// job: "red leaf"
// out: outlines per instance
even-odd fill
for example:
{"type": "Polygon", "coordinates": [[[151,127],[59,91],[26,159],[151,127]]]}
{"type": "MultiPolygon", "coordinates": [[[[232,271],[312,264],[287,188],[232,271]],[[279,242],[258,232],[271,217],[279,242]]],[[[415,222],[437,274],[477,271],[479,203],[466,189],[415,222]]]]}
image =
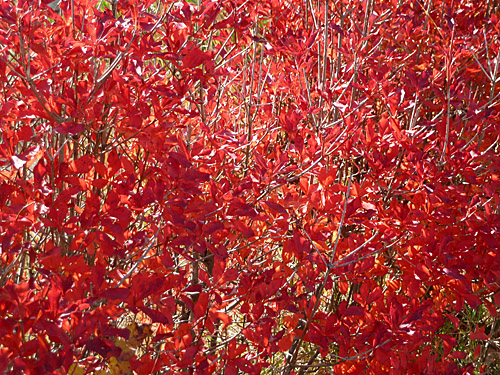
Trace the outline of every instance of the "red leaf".
{"type": "Polygon", "coordinates": [[[483,327],[477,327],[476,325],[476,330],[470,334],[470,339],[473,340],[487,340],[488,338],[488,337],[484,332],[485,328],[483,327]]]}
{"type": "Polygon", "coordinates": [[[72,162],[70,166],[70,170],[74,173],[87,173],[93,168],[95,160],[93,156],[91,155],[85,155],[81,157],[72,162]]]}
{"type": "Polygon", "coordinates": [[[145,306],[138,308],[141,310],[145,313],[152,319],[153,323],[157,322],[160,323],[167,324],[171,323],[171,318],[168,317],[160,312],[156,310],[154,310],[145,306]]]}
{"type": "Polygon", "coordinates": [[[214,257],[214,265],[212,271],[213,283],[217,283],[222,277],[226,268],[226,264],[225,260],[220,258],[221,257],[214,257]]]}
{"type": "Polygon", "coordinates": [[[467,354],[465,352],[461,351],[456,351],[452,353],[451,356],[454,359],[462,359],[462,360],[466,358],[467,356],[467,354]]]}
{"type": "Polygon", "coordinates": [[[243,223],[239,220],[233,220],[232,223],[237,232],[243,233],[242,234],[246,239],[250,239],[250,238],[255,236],[255,234],[253,230],[249,227],[243,223]]]}
{"type": "Polygon", "coordinates": [[[204,316],[207,312],[208,305],[209,301],[209,296],[206,292],[201,292],[195,305],[194,306],[194,315],[195,319],[198,319],[204,316]]]}
{"type": "Polygon", "coordinates": [[[271,209],[279,213],[283,214],[287,214],[287,211],[279,204],[275,202],[271,201],[267,200],[269,201],[262,201],[261,203],[265,204],[266,205],[271,209]]]}
{"type": "Polygon", "coordinates": [[[476,360],[478,359],[481,352],[481,345],[477,345],[474,351],[474,359],[476,360]]]}
{"type": "Polygon", "coordinates": [[[347,308],[344,313],[344,316],[363,316],[364,312],[364,308],[360,306],[351,306],[347,308]]]}
{"type": "Polygon", "coordinates": [[[183,65],[184,68],[188,68],[189,69],[194,68],[200,65],[206,63],[209,59],[210,61],[211,57],[210,54],[202,51],[197,47],[193,47],[182,59],[183,65]]]}
{"type": "MultiPolygon", "coordinates": [[[[439,337],[443,339],[443,355],[446,356],[448,355],[455,346],[456,344],[456,340],[452,337],[448,335],[444,334],[439,334],[439,337]]],[[[456,352],[451,355],[453,356],[456,352]]]]}
{"type": "Polygon", "coordinates": [[[293,342],[294,335],[290,333],[290,334],[285,335],[279,340],[278,345],[280,351],[284,352],[288,351],[291,347],[293,342]]]}
{"type": "Polygon", "coordinates": [[[236,366],[232,363],[231,362],[227,364],[225,368],[225,374],[228,375],[237,375],[238,373],[236,366]]]}
{"type": "Polygon", "coordinates": [[[101,297],[109,300],[113,300],[126,301],[130,295],[130,290],[127,288],[111,288],[105,290],[100,293],[101,297]]]}
{"type": "Polygon", "coordinates": [[[60,134],[71,135],[77,135],[85,130],[85,125],[80,123],[70,122],[67,122],[56,125],[54,128],[55,131],[60,134]]]}
{"type": "Polygon", "coordinates": [[[47,333],[47,334],[52,341],[68,346],[71,345],[71,341],[69,337],[64,330],[54,323],[46,320],[44,322],[43,320],[39,322],[39,326],[43,328],[47,333]]]}

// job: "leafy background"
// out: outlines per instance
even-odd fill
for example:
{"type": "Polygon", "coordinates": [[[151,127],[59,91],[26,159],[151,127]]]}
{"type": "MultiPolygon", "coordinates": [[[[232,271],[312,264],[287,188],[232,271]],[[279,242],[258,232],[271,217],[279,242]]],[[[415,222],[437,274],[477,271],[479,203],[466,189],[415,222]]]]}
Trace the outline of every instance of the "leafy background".
{"type": "Polygon", "coordinates": [[[197,2],[64,0],[59,2],[14,0],[0,3],[0,372],[8,374],[293,374],[318,373],[463,374],[500,372],[499,336],[500,276],[499,39],[498,1],[310,1],[201,1],[197,2]]]}

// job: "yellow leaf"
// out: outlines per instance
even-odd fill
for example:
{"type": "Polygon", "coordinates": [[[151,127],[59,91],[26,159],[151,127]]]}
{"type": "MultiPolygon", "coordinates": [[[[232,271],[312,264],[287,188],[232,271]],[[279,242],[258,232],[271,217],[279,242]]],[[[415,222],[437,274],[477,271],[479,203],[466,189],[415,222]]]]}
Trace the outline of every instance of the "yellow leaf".
{"type": "Polygon", "coordinates": [[[130,324],[127,328],[129,329],[130,333],[129,339],[127,340],[129,345],[132,347],[136,347],[140,345],[147,337],[151,336],[152,332],[150,326],[146,325],[139,326],[135,322],[130,324]]]}
{"type": "Polygon", "coordinates": [[[124,375],[129,373],[132,371],[130,363],[127,361],[120,361],[115,357],[114,356],[110,358],[109,363],[109,370],[111,375],[124,375]]]}
{"type": "Polygon", "coordinates": [[[129,361],[121,361],[120,363],[119,361],[119,366],[122,372],[122,374],[129,373],[132,371],[131,365],[130,365],[129,361]]]}
{"type": "Polygon", "coordinates": [[[139,345],[140,343],[139,338],[138,340],[139,334],[138,327],[136,323],[134,322],[127,327],[130,332],[130,334],[128,340],[129,345],[133,346],[134,347],[139,345]]]}
{"type": "Polygon", "coordinates": [[[68,375],[83,375],[85,374],[85,370],[81,367],[75,363],[72,363],[68,371],[68,375]]]}
{"type": "Polygon", "coordinates": [[[110,358],[109,363],[109,370],[111,375],[121,375],[121,372],[117,358],[113,356],[113,357],[110,358]]]}
{"type": "Polygon", "coordinates": [[[113,341],[115,342],[115,346],[121,349],[122,350],[118,359],[121,361],[126,361],[134,357],[134,353],[131,348],[129,343],[122,339],[117,339],[113,341]]]}

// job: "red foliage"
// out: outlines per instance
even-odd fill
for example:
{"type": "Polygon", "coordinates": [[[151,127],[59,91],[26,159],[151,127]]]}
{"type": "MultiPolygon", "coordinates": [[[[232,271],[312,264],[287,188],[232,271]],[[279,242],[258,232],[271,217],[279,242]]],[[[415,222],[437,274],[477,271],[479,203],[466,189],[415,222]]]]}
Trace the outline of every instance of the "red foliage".
{"type": "Polygon", "coordinates": [[[0,372],[8,374],[241,374],[361,373],[366,374],[462,374],[486,370],[498,357],[500,285],[499,31],[498,2],[447,1],[311,1],[202,0],[198,2],[73,0],[62,2],[14,0],[0,3],[0,372]]]}

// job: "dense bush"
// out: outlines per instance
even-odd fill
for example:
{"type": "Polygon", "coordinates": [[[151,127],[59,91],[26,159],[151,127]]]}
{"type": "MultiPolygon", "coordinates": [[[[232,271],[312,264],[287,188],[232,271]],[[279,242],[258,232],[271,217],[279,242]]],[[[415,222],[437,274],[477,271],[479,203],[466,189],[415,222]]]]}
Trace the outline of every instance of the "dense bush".
{"type": "Polygon", "coordinates": [[[500,282],[500,115],[499,1],[445,0],[399,1],[224,0],[179,2],[144,0],[37,0],[9,0],[0,4],[0,372],[8,374],[308,374],[464,374],[500,371],[500,282]]]}

